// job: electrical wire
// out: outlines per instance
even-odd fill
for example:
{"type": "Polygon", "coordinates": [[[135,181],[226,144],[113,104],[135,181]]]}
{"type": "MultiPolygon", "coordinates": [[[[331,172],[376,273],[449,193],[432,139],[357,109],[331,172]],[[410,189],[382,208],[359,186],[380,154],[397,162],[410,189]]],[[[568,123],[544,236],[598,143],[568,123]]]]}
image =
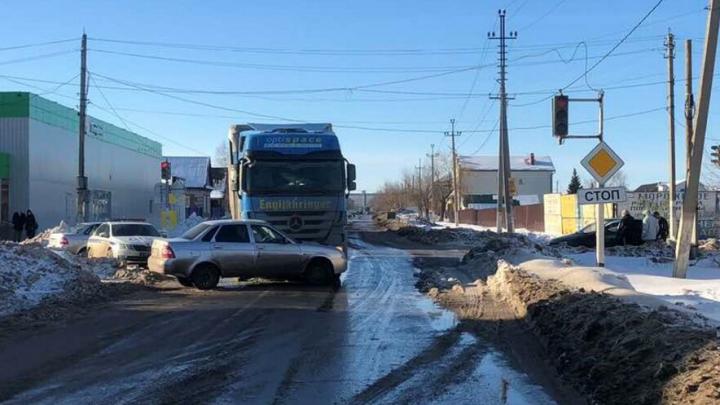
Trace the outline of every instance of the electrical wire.
{"type": "Polygon", "coordinates": [[[79,49],[74,49],[72,50],[68,50],[55,52],[20,58],[2,61],[0,61],[0,65],[5,65],[17,63],[21,63],[43,59],[50,58],[57,56],[73,53],[79,52],[79,49]]]}
{"type": "Polygon", "coordinates": [[[22,49],[37,47],[64,43],[76,41],[80,41],[80,38],[71,38],[69,39],[57,40],[42,42],[32,43],[12,46],[4,47],[0,47],[0,51],[6,51],[22,49]]]}

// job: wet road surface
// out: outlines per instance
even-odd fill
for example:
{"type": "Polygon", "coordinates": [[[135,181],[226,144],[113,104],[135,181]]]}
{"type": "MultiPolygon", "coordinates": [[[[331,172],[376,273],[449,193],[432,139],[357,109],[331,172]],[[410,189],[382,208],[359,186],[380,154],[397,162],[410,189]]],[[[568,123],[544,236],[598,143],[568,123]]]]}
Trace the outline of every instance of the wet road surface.
{"type": "MultiPolygon", "coordinates": [[[[458,329],[452,314],[439,308],[415,290],[411,256],[403,250],[369,245],[354,237],[350,264],[340,291],[287,283],[242,284],[229,280],[218,290],[206,292],[180,288],[141,292],[98,308],[81,319],[17,334],[0,342],[0,400],[9,403],[262,403],[425,403],[546,404],[555,402],[523,373],[515,370],[490,344],[458,329]]],[[[355,229],[371,229],[371,223],[355,223],[355,229]]]]}

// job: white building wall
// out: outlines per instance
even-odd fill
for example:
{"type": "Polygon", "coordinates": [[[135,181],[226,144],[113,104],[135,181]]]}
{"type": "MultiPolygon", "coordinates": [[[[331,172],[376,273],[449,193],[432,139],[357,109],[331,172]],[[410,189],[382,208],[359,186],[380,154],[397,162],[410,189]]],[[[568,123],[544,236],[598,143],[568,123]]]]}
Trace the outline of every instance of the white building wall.
{"type": "MultiPolygon", "coordinates": [[[[552,192],[552,172],[546,171],[512,171],[511,175],[515,180],[518,195],[537,195],[540,201],[542,201],[543,195],[552,192]]],[[[482,195],[487,194],[496,195],[498,191],[498,171],[462,171],[460,179],[462,183],[461,191],[463,195],[482,195]]]]}
{"type": "MultiPolygon", "coordinates": [[[[77,165],[77,135],[66,130],[34,120],[29,120],[29,208],[33,210],[39,223],[41,229],[56,225],[61,220],[73,222],[75,209],[77,165]]],[[[88,188],[92,190],[103,190],[112,192],[112,216],[116,218],[125,217],[151,219],[151,215],[154,186],[159,177],[160,158],[147,155],[91,137],[86,137],[86,158],[85,171],[88,178],[88,188]]]]}

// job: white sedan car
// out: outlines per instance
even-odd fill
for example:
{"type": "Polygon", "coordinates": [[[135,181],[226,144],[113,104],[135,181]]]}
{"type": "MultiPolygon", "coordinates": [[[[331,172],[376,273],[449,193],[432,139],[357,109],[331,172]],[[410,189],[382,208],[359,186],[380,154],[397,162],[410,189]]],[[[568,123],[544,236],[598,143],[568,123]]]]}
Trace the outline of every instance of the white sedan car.
{"type": "Polygon", "coordinates": [[[104,257],[118,259],[122,266],[132,264],[146,267],[153,240],[162,237],[161,233],[151,224],[143,222],[112,221],[100,224],[89,239],[87,245],[89,259],[104,257]]]}

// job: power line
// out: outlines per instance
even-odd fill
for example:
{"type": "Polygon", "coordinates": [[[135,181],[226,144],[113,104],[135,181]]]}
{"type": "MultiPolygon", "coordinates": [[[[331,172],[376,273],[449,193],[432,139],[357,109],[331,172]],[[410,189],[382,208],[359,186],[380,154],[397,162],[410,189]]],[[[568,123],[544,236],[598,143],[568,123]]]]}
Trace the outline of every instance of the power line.
{"type": "Polygon", "coordinates": [[[623,44],[628,37],[633,34],[651,14],[661,5],[664,0],[658,0],[656,4],[623,36],[620,40],[597,61],[588,69],[586,68],[584,73],[562,88],[564,89],[571,86],[581,79],[586,76],[606,59],[619,47],[623,44]]]}
{"type": "Polygon", "coordinates": [[[5,65],[9,64],[20,63],[37,60],[44,59],[67,54],[80,52],[77,48],[72,50],[68,50],[55,52],[20,58],[3,61],[0,61],[0,65],[5,65]]]}
{"type": "Polygon", "coordinates": [[[5,51],[23,49],[35,47],[45,46],[77,41],[81,38],[71,38],[69,39],[57,40],[42,42],[32,43],[12,46],[6,47],[0,47],[0,51],[5,51]]]}

